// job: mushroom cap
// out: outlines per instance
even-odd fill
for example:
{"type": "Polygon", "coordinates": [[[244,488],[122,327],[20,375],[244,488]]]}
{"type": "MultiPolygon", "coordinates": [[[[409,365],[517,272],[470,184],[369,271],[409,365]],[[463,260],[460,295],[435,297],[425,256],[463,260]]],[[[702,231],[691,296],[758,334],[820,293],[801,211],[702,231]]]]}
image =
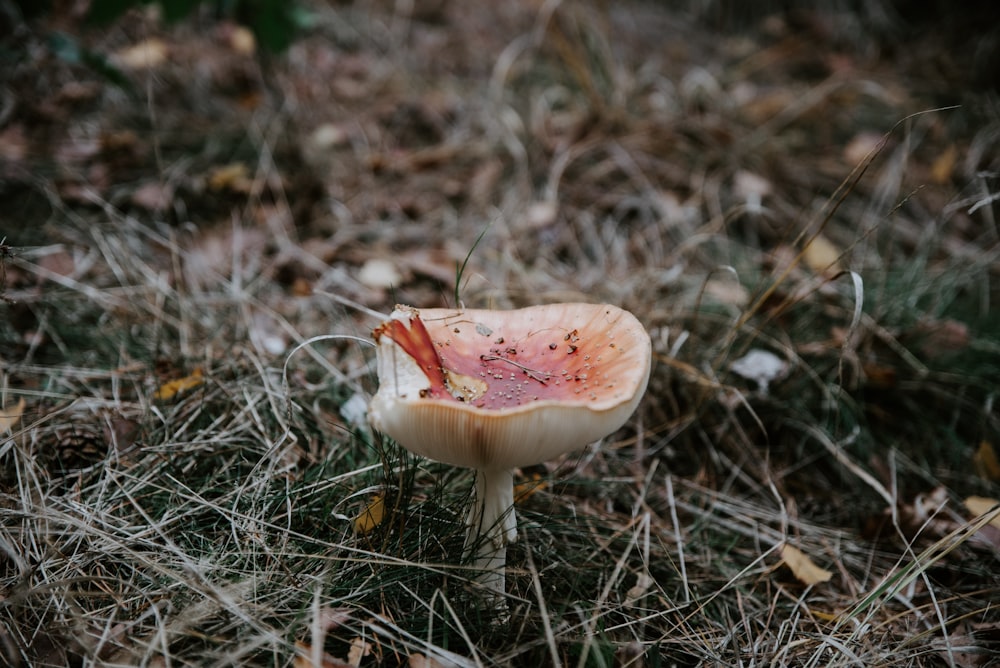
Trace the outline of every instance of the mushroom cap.
{"type": "Polygon", "coordinates": [[[651,342],[644,328],[632,314],[614,306],[600,304],[562,303],[505,311],[466,309],[415,309],[398,305],[388,320],[374,331],[379,387],[369,406],[369,423],[412,452],[440,462],[483,470],[507,469],[539,463],[584,446],[617,430],[632,415],[646,388],[651,366],[651,342]]]}

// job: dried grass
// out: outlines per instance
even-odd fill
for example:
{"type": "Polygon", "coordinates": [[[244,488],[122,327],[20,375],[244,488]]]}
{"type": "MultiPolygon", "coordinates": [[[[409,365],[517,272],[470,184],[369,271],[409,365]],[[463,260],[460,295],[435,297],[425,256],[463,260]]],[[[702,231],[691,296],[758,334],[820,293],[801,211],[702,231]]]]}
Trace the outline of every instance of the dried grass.
{"type": "MultiPolygon", "coordinates": [[[[959,504],[969,494],[997,497],[997,481],[975,469],[976,446],[1000,442],[995,400],[1000,344],[997,339],[996,123],[970,107],[945,111],[908,84],[907,62],[810,42],[787,26],[747,38],[717,34],[657,5],[513,4],[471,12],[362,4],[317,10],[315,29],[265,67],[235,59],[189,24],[166,29],[137,16],[125,25],[140,35],[162,33],[177,44],[178,63],[140,76],[141,104],[108,90],[106,108],[52,126],[65,143],[134,126],[140,159],[123,169],[107,151],[58,165],[59,146],[39,142],[20,165],[38,165],[31,179],[6,171],[24,229],[4,228],[0,376],[0,407],[26,398],[27,411],[0,441],[0,653],[10,665],[336,665],[361,652],[360,665],[532,665],[988,665],[999,647],[997,536],[959,504]],[[629,426],[603,443],[534,470],[543,485],[519,502],[520,541],[508,550],[508,619],[479,606],[474,575],[459,559],[471,473],[417,460],[369,430],[355,410],[374,389],[371,352],[358,342],[396,301],[437,307],[457,294],[467,306],[513,306],[555,300],[605,300],[633,310],[653,333],[656,364],[647,397],[629,426]],[[764,388],[730,371],[732,363],[753,348],[768,349],[787,363],[787,372],[764,388]],[[780,561],[786,542],[834,574],[828,583],[803,584],[780,561]],[[359,281],[359,268],[372,259],[391,259],[404,281],[388,290],[359,281]],[[804,242],[821,234],[839,252],[840,274],[810,266],[804,242]],[[386,517],[373,532],[356,536],[353,522],[375,493],[384,495],[386,517]],[[141,182],[171,186],[170,206],[153,212],[131,197],[141,182]],[[156,389],[199,368],[204,381],[170,399],[154,399],[156,389]],[[213,168],[243,162],[245,180],[211,190],[213,168]],[[851,146],[873,147],[872,133],[886,141],[854,177],[851,146]],[[237,71],[250,93],[219,86],[237,71]],[[961,158],[933,169],[951,145],[961,158]],[[96,164],[115,178],[95,184],[96,164]]],[[[81,70],[57,62],[45,75],[52,95],[81,70]]],[[[124,29],[91,39],[95,48],[120,48],[129,38],[124,29]]]]}

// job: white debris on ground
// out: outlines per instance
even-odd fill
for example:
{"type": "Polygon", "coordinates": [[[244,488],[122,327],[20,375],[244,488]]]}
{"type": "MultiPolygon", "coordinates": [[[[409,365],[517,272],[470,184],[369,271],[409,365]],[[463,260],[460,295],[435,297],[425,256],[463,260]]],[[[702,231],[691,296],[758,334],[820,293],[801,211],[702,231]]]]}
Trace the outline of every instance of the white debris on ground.
{"type": "Polygon", "coordinates": [[[767,394],[770,383],[785,376],[789,367],[788,362],[774,354],[762,349],[751,349],[742,357],[732,362],[729,369],[734,373],[748,380],[755,381],[758,385],[758,391],[762,394],[767,394]]]}
{"type": "Polygon", "coordinates": [[[368,399],[360,393],[357,393],[352,396],[340,406],[340,413],[346,422],[353,427],[363,426],[367,424],[366,419],[367,413],[368,399]]]}

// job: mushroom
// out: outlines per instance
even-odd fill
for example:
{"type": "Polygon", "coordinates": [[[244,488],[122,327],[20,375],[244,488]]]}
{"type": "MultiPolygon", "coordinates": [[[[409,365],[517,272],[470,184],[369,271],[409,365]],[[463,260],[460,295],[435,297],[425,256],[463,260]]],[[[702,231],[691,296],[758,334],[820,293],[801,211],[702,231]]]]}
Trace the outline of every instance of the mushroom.
{"type": "Polygon", "coordinates": [[[512,469],[540,463],[589,444],[619,429],[634,411],[646,387],[651,367],[651,342],[644,328],[633,314],[608,304],[561,303],[506,311],[466,309],[425,309],[397,306],[388,320],[374,330],[379,387],[368,408],[372,426],[415,454],[445,463],[477,470],[473,504],[468,515],[465,558],[474,557],[480,581],[498,596],[504,594],[506,547],[517,539],[512,469]]]}

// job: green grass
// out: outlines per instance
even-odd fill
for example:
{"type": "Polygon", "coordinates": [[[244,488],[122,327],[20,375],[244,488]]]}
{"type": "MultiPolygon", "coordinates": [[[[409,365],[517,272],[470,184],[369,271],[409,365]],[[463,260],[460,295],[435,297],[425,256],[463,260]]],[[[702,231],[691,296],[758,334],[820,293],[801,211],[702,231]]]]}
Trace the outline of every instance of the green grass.
{"type": "MultiPolygon", "coordinates": [[[[13,665],[304,666],[365,647],[360,665],[417,665],[418,654],[445,666],[988,665],[997,650],[997,538],[961,505],[967,496],[999,497],[998,483],[973,461],[980,442],[1000,447],[996,381],[1000,374],[995,207],[987,203],[995,174],[980,106],[934,111],[960,95],[903,57],[798,47],[793,33],[720,36],[656,4],[560,5],[550,17],[529,6],[409,15],[364,4],[316,10],[317,23],[282,56],[235,61],[219,35],[136,16],[104,34],[81,31],[81,42],[99,54],[156,34],[173,44],[175,61],[152,73],[131,72],[142,102],[107,93],[104,107],[43,117],[48,141],[18,111],[5,126],[31,134],[30,150],[5,170],[0,204],[25,219],[6,227],[0,307],[0,407],[26,400],[24,414],[0,438],[0,661],[13,665]],[[601,442],[514,476],[539,487],[517,503],[519,540],[509,550],[505,606],[488,605],[462,550],[474,473],[419,459],[370,429],[355,411],[377,388],[370,331],[395,303],[505,308],[557,300],[608,301],[632,310],[651,332],[656,360],[645,399],[627,425],[601,442]],[[99,150],[81,162],[59,147],[126,127],[137,132],[136,160],[125,169],[99,150]],[[789,363],[767,392],[730,370],[732,363],[756,347],[789,363]],[[821,228],[849,273],[825,279],[800,258],[801,242],[821,228]],[[885,148],[856,182],[844,146],[862,132],[890,133],[885,148]],[[249,193],[207,190],[207,174],[238,156],[257,183],[249,193]],[[779,558],[786,542],[833,574],[828,582],[803,584],[779,558]],[[359,269],[372,258],[392,260],[403,278],[389,289],[362,284],[359,269]],[[150,212],[129,198],[148,182],[174,186],[168,211],[150,212]],[[736,185],[739,172],[754,173],[770,186],[758,212],[736,185]],[[372,532],[355,533],[355,520],[378,493],[386,514],[372,532]],[[169,399],[155,398],[159,388],[201,369],[203,382],[169,399]],[[947,179],[932,178],[932,165],[952,145],[960,157],[947,179]],[[313,130],[329,122],[346,135],[340,143],[315,147],[313,130]],[[231,74],[258,97],[235,97],[223,83],[231,74]],[[87,200],[66,184],[90,187],[87,200]]],[[[59,111],[66,81],[107,86],[97,75],[58,60],[47,63],[45,98],[59,111]]],[[[16,68],[10,86],[22,93],[32,76],[16,68]]]]}

